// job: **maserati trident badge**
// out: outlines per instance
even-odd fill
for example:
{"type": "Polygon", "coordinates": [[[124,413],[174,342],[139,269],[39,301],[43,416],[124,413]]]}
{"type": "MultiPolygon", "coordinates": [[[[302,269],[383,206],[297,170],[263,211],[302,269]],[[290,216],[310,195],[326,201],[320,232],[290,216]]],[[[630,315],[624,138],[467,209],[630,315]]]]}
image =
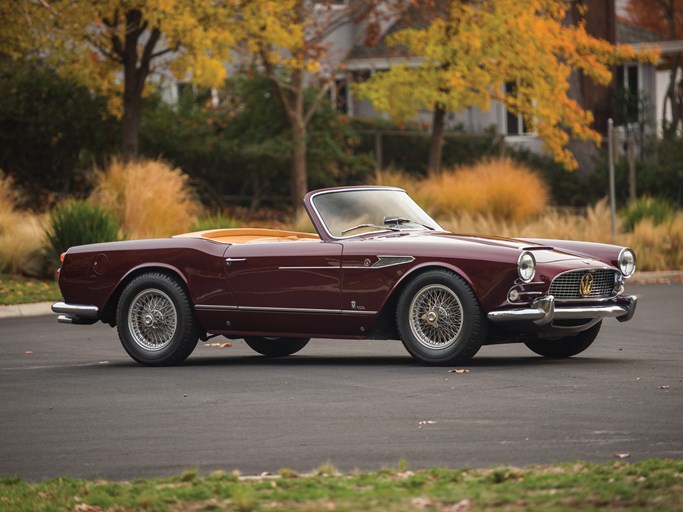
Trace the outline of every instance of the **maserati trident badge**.
{"type": "Polygon", "coordinates": [[[593,286],[594,282],[594,278],[591,273],[587,273],[582,276],[579,286],[579,291],[582,297],[586,297],[590,296],[593,286]]]}

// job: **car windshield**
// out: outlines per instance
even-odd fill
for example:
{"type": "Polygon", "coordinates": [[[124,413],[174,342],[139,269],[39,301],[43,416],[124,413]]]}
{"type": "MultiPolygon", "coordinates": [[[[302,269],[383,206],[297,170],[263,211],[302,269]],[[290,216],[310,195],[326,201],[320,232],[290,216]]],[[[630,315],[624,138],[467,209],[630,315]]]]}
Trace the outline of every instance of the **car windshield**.
{"type": "Polygon", "coordinates": [[[313,206],[329,234],[336,238],[348,237],[370,232],[385,231],[398,231],[411,229],[430,230],[443,230],[440,226],[413,201],[404,190],[387,188],[367,189],[360,188],[337,191],[321,192],[311,198],[313,206]]]}

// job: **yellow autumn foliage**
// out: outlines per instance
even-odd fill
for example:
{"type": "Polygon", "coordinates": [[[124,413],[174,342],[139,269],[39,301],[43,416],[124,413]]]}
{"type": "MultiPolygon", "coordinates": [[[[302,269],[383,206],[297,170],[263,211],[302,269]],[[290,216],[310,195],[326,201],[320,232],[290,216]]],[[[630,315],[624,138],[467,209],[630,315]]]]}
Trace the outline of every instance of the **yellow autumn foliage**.
{"type": "Polygon", "coordinates": [[[520,114],[539,136],[555,159],[569,169],[577,168],[577,162],[567,147],[570,137],[599,142],[600,136],[592,127],[593,115],[568,96],[569,78],[573,71],[579,71],[598,84],[607,85],[611,79],[611,67],[616,63],[636,60],[656,62],[659,53],[655,50],[635,51],[632,47],[612,44],[588,34],[582,21],[571,25],[566,23],[572,3],[564,0],[488,0],[480,2],[451,0],[441,3],[444,12],[421,13],[433,20],[424,28],[399,30],[389,42],[405,47],[410,55],[424,57],[419,66],[400,65],[392,67],[387,73],[375,73],[369,81],[353,86],[359,96],[372,102],[376,109],[387,112],[400,122],[414,116],[421,110],[433,110],[436,104],[451,112],[459,112],[472,105],[487,111],[492,100],[499,100],[513,113],[520,114]],[[505,94],[506,84],[514,84],[515,92],[505,94]]]}

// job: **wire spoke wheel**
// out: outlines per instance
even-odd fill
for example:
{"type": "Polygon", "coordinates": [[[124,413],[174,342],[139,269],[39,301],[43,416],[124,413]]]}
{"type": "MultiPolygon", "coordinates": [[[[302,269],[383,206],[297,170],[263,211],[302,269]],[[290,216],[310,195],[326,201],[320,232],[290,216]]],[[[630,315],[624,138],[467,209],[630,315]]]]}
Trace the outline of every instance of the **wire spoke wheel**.
{"type": "Polygon", "coordinates": [[[408,352],[416,359],[428,364],[450,364],[471,359],[479,349],[486,338],[487,327],[476,296],[466,281],[454,273],[444,269],[435,269],[421,273],[413,278],[405,285],[397,302],[396,311],[396,324],[399,336],[408,352]]]}
{"type": "Polygon", "coordinates": [[[463,308],[459,298],[449,287],[439,284],[431,284],[416,292],[409,306],[410,318],[410,329],[419,343],[428,349],[441,349],[446,348],[456,343],[463,327],[463,308]]]}
{"type": "Polygon", "coordinates": [[[136,295],[132,301],[128,311],[128,326],[134,342],[142,348],[148,351],[156,351],[164,349],[172,340],[177,330],[178,315],[172,300],[166,293],[157,289],[145,289],[136,295]]]}

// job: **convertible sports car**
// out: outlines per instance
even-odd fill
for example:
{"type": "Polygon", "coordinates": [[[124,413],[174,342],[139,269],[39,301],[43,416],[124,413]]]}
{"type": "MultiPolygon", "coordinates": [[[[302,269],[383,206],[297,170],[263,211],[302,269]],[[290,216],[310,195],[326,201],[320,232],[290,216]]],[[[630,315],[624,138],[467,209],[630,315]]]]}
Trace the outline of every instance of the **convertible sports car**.
{"type": "Polygon", "coordinates": [[[242,338],[253,350],[270,357],[286,356],[301,350],[312,337],[356,339],[400,339],[412,357],[429,364],[447,364],[472,358],[483,344],[522,342],[538,354],[549,357],[569,357],[586,350],[596,338],[605,316],[628,322],[634,315],[637,297],[624,294],[624,280],[635,273],[636,257],[631,249],[610,245],[562,240],[512,239],[455,234],[445,231],[399,188],[362,186],[325,189],[308,193],[303,202],[318,234],[264,229],[220,229],[178,235],[172,238],[105,243],[73,247],[63,254],[59,282],[64,300],[51,306],[61,323],[90,324],[101,321],[117,327],[123,347],[133,359],[144,365],[173,365],[184,361],[199,342],[220,334],[232,339],[242,338]]]}

